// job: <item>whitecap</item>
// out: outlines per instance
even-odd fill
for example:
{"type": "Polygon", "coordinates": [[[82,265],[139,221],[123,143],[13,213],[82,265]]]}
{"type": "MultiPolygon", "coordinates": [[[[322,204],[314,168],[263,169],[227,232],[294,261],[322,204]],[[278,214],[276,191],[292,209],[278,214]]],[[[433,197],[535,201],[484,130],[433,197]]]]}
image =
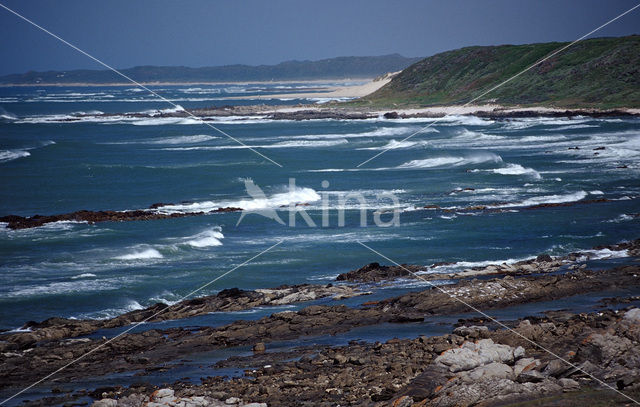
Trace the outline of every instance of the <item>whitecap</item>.
{"type": "Polygon", "coordinates": [[[164,257],[158,250],[151,248],[137,251],[124,255],[115,257],[116,259],[121,260],[138,260],[155,259],[159,259],[164,257]]]}
{"type": "Polygon", "coordinates": [[[260,145],[244,145],[238,144],[234,145],[214,146],[175,147],[164,148],[165,151],[195,151],[199,150],[206,151],[214,151],[221,150],[257,148],[271,149],[280,148],[306,148],[327,147],[339,145],[348,143],[348,140],[344,139],[339,139],[335,140],[296,140],[280,142],[272,144],[260,145]]]}
{"type": "Polygon", "coordinates": [[[71,277],[73,279],[79,279],[86,278],[97,277],[97,275],[92,273],[82,273],[82,274],[71,277]]]}
{"type": "MultiPolygon", "coordinates": [[[[341,134],[337,133],[325,134],[309,134],[293,136],[282,136],[278,138],[297,139],[307,139],[311,140],[326,139],[335,139],[364,138],[372,138],[390,136],[405,135],[403,134],[411,135],[412,133],[421,130],[417,127],[413,126],[402,126],[400,127],[381,127],[374,130],[356,133],[345,133],[341,134]]],[[[425,133],[429,132],[434,133],[440,132],[434,128],[428,128],[420,133],[425,133]]]]}
{"type": "Polygon", "coordinates": [[[221,240],[225,236],[221,233],[220,228],[212,228],[214,229],[207,230],[195,235],[188,238],[185,243],[190,246],[198,248],[203,248],[217,246],[221,246],[222,244],[221,240]]]}
{"type": "Polygon", "coordinates": [[[316,202],[321,199],[320,195],[312,188],[302,187],[297,187],[292,191],[288,191],[274,194],[269,197],[254,199],[226,200],[227,201],[205,201],[186,204],[169,205],[159,208],[159,212],[166,213],[176,213],[208,211],[227,207],[240,208],[244,210],[257,210],[269,208],[278,208],[292,204],[316,202]]]}
{"type": "Polygon", "coordinates": [[[617,223],[629,221],[635,219],[635,217],[631,215],[626,214],[622,214],[615,218],[603,222],[612,223],[617,223]]]}
{"type": "Polygon", "coordinates": [[[219,138],[219,137],[203,134],[197,135],[188,135],[169,137],[140,140],[129,141],[115,142],[103,143],[106,144],[165,144],[169,145],[184,144],[193,144],[200,143],[213,140],[219,138]]]}
{"type": "Polygon", "coordinates": [[[489,170],[488,171],[498,174],[503,175],[526,175],[531,176],[536,179],[542,179],[541,175],[535,170],[531,168],[524,167],[518,164],[508,163],[506,167],[489,170]]]}
{"type": "Polygon", "coordinates": [[[491,153],[478,153],[465,156],[446,156],[417,160],[413,160],[396,167],[400,169],[415,169],[441,167],[454,167],[471,164],[476,164],[488,162],[502,162],[502,158],[498,155],[491,153]]]}
{"type": "Polygon", "coordinates": [[[575,202],[579,201],[585,198],[588,194],[584,191],[577,191],[579,192],[570,193],[562,195],[548,195],[533,197],[524,200],[520,202],[504,204],[495,206],[501,208],[535,206],[533,205],[547,204],[566,203],[575,202]]]}
{"type": "Polygon", "coordinates": [[[374,147],[358,148],[358,150],[382,150],[403,149],[410,148],[414,147],[428,144],[427,142],[421,141],[407,141],[409,140],[402,141],[390,140],[386,145],[374,147]]]}
{"type": "Polygon", "coordinates": [[[88,319],[110,319],[122,315],[122,314],[134,311],[141,310],[145,308],[138,302],[134,300],[128,300],[126,304],[119,308],[111,308],[89,313],[78,316],[82,319],[90,318],[88,319]]]}
{"type": "Polygon", "coordinates": [[[0,163],[2,163],[10,161],[21,158],[27,157],[31,155],[28,151],[22,150],[0,150],[0,163]]]}

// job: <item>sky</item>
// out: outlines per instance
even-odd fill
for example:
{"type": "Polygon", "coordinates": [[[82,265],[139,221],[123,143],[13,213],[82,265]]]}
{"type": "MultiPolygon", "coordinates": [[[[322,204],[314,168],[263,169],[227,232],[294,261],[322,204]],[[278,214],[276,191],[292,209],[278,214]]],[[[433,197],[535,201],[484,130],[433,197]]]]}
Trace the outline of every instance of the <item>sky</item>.
{"type": "MultiPolygon", "coordinates": [[[[189,66],[193,67],[235,64],[274,64],[288,60],[315,60],[339,56],[401,54],[405,56],[429,56],[439,52],[471,45],[491,45],[574,40],[637,4],[640,0],[517,0],[459,0],[441,1],[419,0],[308,0],[109,0],[0,0],[3,4],[108,64],[118,68],[126,68],[140,65],[189,66]]],[[[37,70],[103,69],[100,65],[0,7],[0,75],[37,70]]],[[[640,7],[600,31],[593,36],[619,36],[640,33],[640,7]]]]}

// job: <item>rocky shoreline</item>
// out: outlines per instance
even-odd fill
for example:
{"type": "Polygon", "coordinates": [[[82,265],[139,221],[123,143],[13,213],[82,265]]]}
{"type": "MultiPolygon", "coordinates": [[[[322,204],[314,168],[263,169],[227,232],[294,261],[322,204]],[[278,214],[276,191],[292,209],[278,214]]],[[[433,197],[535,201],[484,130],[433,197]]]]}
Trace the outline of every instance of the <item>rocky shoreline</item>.
{"type": "Polygon", "coordinates": [[[567,109],[540,107],[515,107],[492,105],[468,106],[439,106],[401,109],[372,107],[339,103],[328,103],[322,106],[314,105],[300,105],[281,107],[280,108],[268,105],[232,105],[192,109],[188,110],[126,113],[81,114],[61,120],[67,122],[80,121],[88,116],[108,119],[116,117],[127,119],[162,118],[184,118],[196,116],[204,121],[215,121],[221,118],[258,118],[268,120],[292,120],[296,121],[325,119],[348,120],[360,120],[381,118],[388,119],[440,118],[450,115],[471,115],[493,120],[498,120],[514,118],[549,117],[570,117],[587,116],[596,118],[617,117],[635,117],[640,116],[640,109],[601,109],[585,108],[567,109]]]}
{"type": "Polygon", "coordinates": [[[113,386],[52,396],[26,405],[46,405],[90,397],[94,399],[93,407],[170,406],[331,406],[336,405],[419,406],[506,405],[510,403],[530,402],[533,407],[535,401],[551,401],[560,406],[582,406],[584,393],[593,401],[608,402],[602,405],[629,405],[629,400],[615,390],[637,400],[640,390],[640,308],[630,308],[622,311],[607,310],[596,313],[575,315],[567,312],[551,312],[543,317],[527,317],[511,323],[509,329],[496,329],[489,324],[472,324],[468,321],[461,321],[451,334],[431,337],[420,336],[414,339],[392,339],[382,343],[352,342],[347,346],[304,348],[283,354],[258,352],[233,362],[250,367],[241,378],[206,377],[197,383],[178,381],[164,388],[142,383],[127,387],[113,386]],[[552,356],[540,348],[552,349],[562,360],[552,356]],[[612,388],[605,387],[594,377],[604,381],[612,388]]]}
{"type": "MultiPolygon", "coordinates": [[[[111,210],[94,211],[90,210],[82,210],[68,213],[51,215],[41,215],[37,214],[32,216],[10,215],[0,216],[0,224],[5,223],[7,228],[14,230],[26,229],[40,227],[50,223],[63,222],[78,222],[92,224],[103,222],[114,222],[158,220],[236,212],[241,212],[244,208],[232,207],[221,207],[208,211],[182,212],[164,212],[162,208],[175,205],[171,203],[154,203],[147,209],[117,211],[111,210]]],[[[511,211],[515,209],[532,210],[575,206],[580,205],[609,203],[615,200],[604,198],[599,198],[568,202],[556,203],[524,204],[505,202],[493,203],[464,207],[455,207],[449,208],[431,204],[413,208],[413,210],[428,210],[441,211],[445,213],[501,213],[511,211]]],[[[295,206],[308,206],[310,203],[299,203],[295,206]]],[[[640,213],[633,213],[628,216],[640,217],[640,213]]],[[[630,198],[637,199],[638,195],[630,198]]],[[[451,191],[455,193],[460,191],[451,191]]]]}
{"type": "MultiPolygon", "coordinates": [[[[435,317],[467,313],[470,306],[486,311],[570,298],[577,295],[640,288],[640,265],[631,263],[606,269],[589,269],[586,264],[594,252],[587,251],[554,258],[544,254],[526,261],[472,268],[456,272],[438,272],[438,268],[453,264],[384,266],[374,263],[337,277],[340,284],[287,286],[249,291],[228,288],[213,296],[186,300],[170,306],[161,304],[106,320],[78,320],[54,318],[39,323],[29,322],[23,328],[29,331],[0,333],[0,383],[4,389],[35,381],[81,356],[81,360],[56,375],[57,383],[73,382],[77,378],[136,371],[143,381],[146,374],[179,365],[182,358],[213,350],[247,346],[254,348],[254,356],[230,358],[217,363],[223,366],[251,367],[243,377],[226,380],[221,377],[202,378],[201,384],[180,381],[160,392],[152,385],[70,393],[58,397],[73,399],[91,396],[98,406],[178,405],[248,405],[252,402],[270,405],[415,405],[466,405],[480,402],[489,405],[531,397],[596,388],[602,390],[602,385],[575,368],[565,366],[535,346],[483,317],[462,321],[450,335],[372,343],[355,342],[346,347],[324,346],[301,347],[281,352],[270,352],[270,343],[347,332],[358,327],[426,322],[435,317]],[[423,278],[429,281],[450,280],[445,284],[379,300],[363,301],[358,305],[312,305],[296,310],[277,312],[256,320],[240,320],[227,325],[163,328],[157,326],[126,334],[113,341],[89,335],[93,332],[127,326],[153,316],[149,322],[184,319],[219,311],[237,311],[256,307],[300,303],[325,298],[336,301],[370,293],[366,284],[383,284],[398,278],[423,278]],[[474,359],[476,354],[496,357],[474,359]]],[[[566,357],[575,365],[615,387],[624,390],[640,388],[640,310],[632,310],[635,297],[602,300],[605,307],[620,303],[630,308],[627,314],[609,310],[584,316],[561,311],[509,323],[519,333],[566,357]]],[[[640,257],[640,240],[595,248],[640,257]]],[[[30,405],[48,405],[44,399],[30,405]]]]}
{"type": "Polygon", "coordinates": [[[8,215],[0,217],[0,222],[7,224],[7,228],[15,230],[39,227],[49,223],[62,222],[83,222],[91,224],[99,222],[117,222],[168,219],[195,216],[200,216],[217,213],[237,212],[243,210],[240,208],[229,207],[219,208],[205,212],[203,211],[166,214],[155,210],[167,204],[153,204],[148,210],[141,210],[115,211],[111,210],[99,211],[82,210],[69,213],[54,215],[35,215],[27,217],[16,215],[8,215]]]}

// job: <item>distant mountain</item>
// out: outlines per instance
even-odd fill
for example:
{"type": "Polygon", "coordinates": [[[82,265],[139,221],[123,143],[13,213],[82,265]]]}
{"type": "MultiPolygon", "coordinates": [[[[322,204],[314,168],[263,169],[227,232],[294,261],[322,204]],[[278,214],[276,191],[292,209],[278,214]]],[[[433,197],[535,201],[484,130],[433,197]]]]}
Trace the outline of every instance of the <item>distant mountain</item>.
{"type": "MultiPolygon", "coordinates": [[[[126,75],[139,82],[207,82],[230,81],[260,81],[283,80],[362,78],[374,77],[384,73],[402,70],[422,58],[407,58],[395,53],[391,55],[363,57],[340,57],[315,61],[289,61],[274,65],[249,66],[245,65],[233,65],[197,68],[183,67],[141,66],[120,70],[126,75]]],[[[90,83],[94,84],[127,82],[124,78],[108,70],[74,70],[68,71],[29,72],[22,74],[13,74],[0,77],[0,84],[39,84],[90,83]]]]}
{"type": "MultiPolygon", "coordinates": [[[[551,105],[561,107],[640,107],[640,35],[622,37],[589,39],[578,43],[495,90],[476,103],[494,102],[505,105],[551,105]]],[[[469,47],[441,53],[424,59],[408,67],[382,88],[357,102],[367,105],[407,105],[420,106],[462,104],[473,99],[492,87],[504,81],[568,43],[553,42],[522,45],[480,46],[469,47]]]]}

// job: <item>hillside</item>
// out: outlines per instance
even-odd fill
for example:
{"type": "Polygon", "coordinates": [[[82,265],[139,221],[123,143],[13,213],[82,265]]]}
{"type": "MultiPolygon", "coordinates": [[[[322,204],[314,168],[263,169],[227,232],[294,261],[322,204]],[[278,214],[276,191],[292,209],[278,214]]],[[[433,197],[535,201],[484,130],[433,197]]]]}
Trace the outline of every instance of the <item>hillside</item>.
{"type": "MultiPolygon", "coordinates": [[[[274,65],[249,66],[245,65],[233,65],[195,68],[183,67],[142,66],[120,70],[126,75],[140,82],[207,82],[230,81],[259,81],[284,80],[361,78],[377,76],[384,73],[401,70],[420,59],[404,57],[398,54],[381,56],[365,57],[340,57],[315,61],[289,61],[274,65]]],[[[0,77],[0,84],[33,84],[50,83],[54,84],[75,83],[117,83],[126,81],[121,77],[110,70],[74,70],[68,71],[29,72],[22,74],[13,74],[0,77]]]]}
{"type": "MultiPolygon", "coordinates": [[[[601,38],[586,40],[571,47],[534,68],[477,101],[476,104],[491,102],[506,105],[549,105],[561,107],[597,107],[602,108],[625,107],[640,107],[640,35],[615,38],[601,38]]],[[[543,58],[568,43],[555,42],[519,45],[485,46],[468,47],[441,53],[424,59],[412,65],[399,74],[389,83],[374,93],[355,103],[367,105],[407,105],[422,106],[463,104],[543,58]]]]}

